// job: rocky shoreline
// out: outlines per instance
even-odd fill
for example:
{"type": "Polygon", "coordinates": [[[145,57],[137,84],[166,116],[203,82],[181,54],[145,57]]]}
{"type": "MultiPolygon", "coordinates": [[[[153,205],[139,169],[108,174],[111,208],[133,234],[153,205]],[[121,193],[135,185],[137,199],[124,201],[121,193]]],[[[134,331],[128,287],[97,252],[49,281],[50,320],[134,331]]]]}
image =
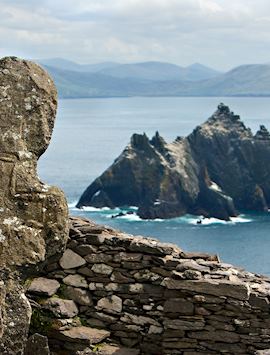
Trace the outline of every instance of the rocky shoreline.
{"type": "Polygon", "coordinates": [[[110,167],[87,188],[78,202],[77,207],[91,206],[99,208],[108,207],[138,206],[138,214],[142,219],[171,218],[190,214],[227,220],[238,215],[240,211],[246,210],[255,211],[267,211],[270,205],[270,135],[266,128],[262,125],[255,135],[244,124],[226,105],[220,104],[216,112],[203,124],[195,128],[193,132],[185,138],[180,136],[173,143],[167,143],[158,133],[150,140],[146,135],[133,134],[130,143],[110,167]]]}

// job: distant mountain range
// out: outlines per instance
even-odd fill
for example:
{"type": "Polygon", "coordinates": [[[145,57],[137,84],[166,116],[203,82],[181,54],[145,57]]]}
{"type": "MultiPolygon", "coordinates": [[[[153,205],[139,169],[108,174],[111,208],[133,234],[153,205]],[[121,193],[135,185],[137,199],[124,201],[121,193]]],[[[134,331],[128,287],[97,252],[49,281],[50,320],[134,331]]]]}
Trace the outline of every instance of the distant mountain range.
{"type": "Polygon", "coordinates": [[[235,68],[225,73],[220,72],[198,63],[185,67],[163,62],[146,62],[130,64],[123,64],[112,62],[106,62],[95,64],[80,64],[67,60],[58,58],[43,60],[35,60],[40,64],[51,74],[57,85],[60,97],[65,98],[96,97],[115,97],[138,96],[270,96],[270,64],[259,64],[243,65],[235,68]]]}

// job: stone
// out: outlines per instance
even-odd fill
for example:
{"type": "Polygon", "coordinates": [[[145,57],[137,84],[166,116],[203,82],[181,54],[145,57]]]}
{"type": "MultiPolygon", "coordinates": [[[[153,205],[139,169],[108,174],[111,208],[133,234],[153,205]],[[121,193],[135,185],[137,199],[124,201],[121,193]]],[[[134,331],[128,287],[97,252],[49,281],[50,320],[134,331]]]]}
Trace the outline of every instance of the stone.
{"type": "Polygon", "coordinates": [[[37,175],[37,161],[46,150],[51,138],[55,119],[57,104],[57,93],[53,81],[41,67],[31,62],[14,57],[0,58],[0,124],[1,128],[0,145],[0,268],[0,282],[3,281],[4,292],[0,297],[0,355],[22,354],[26,343],[31,313],[29,302],[25,296],[24,283],[26,277],[32,278],[37,275],[37,266],[64,250],[68,235],[68,208],[63,192],[58,188],[49,186],[40,181],[37,175]]]}
{"type": "Polygon", "coordinates": [[[153,325],[152,324],[149,328],[148,334],[159,334],[163,333],[163,329],[162,327],[158,327],[153,325]]]}
{"type": "Polygon", "coordinates": [[[138,237],[133,239],[129,247],[130,250],[133,251],[143,253],[147,253],[157,255],[165,255],[170,254],[173,250],[174,246],[169,244],[161,243],[155,240],[151,239],[141,238],[138,237]]]}
{"type": "Polygon", "coordinates": [[[120,252],[114,256],[114,261],[117,262],[126,261],[130,261],[134,262],[142,260],[143,254],[139,253],[132,253],[120,252]]]}
{"type": "Polygon", "coordinates": [[[35,355],[33,354],[42,355],[50,355],[50,352],[48,343],[48,339],[47,337],[36,333],[29,337],[27,342],[25,350],[24,355],[35,355]]]}
{"type": "Polygon", "coordinates": [[[100,253],[96,253],[98,254],[91,253],[93,254],[87,254],[89,255],[85,256],[85,260],[89,263],[93,264],[98,263],[108,263],[112,261],[113,260],[113,256],[108,254],[100,253]]]}
{"type": "Polygon", "coordinates": [[[142,326],[149,325],[153,325],[159,327],[160,327],[160,323],[155,320],[149,317],[142,316],[138,316],[131,314],[125,313],[120,319],[121,321],[125,323],[138,325],[142,326]]]}
{"type": "Polygon", "coordinates": [[[94,272],[93,274],[92,270],[85,266],[85,267],[80,268],[76,271],[79,273],[89,277],[93,277],[94,276],[94,272]]]}
{"type": "Polygon", "coordinates": [[[85,278],[82,276],[78,274],[73,274],[75,275],[69,275],[67,276],[63,279],[63,283],[67,285],[76,287],[81,288],[88,288],[88,284],[85,278]]]}
{"type": "Polygon", "coordinates": [[[195,293],[203,293],[212,295],[217,296],[223,296],[235,298],[241,300],[248,300],[250,291],[248,285],[240,281],[240,282],[235,283],[227,281],[219,280],[201,280],[197,281],[197,280],[193,281],[189,280],[175,280],[167,278],[162,283],[169,289],[175,289],[180,290],[191,291],[195,293]]]}
{"type": "Polygon", "coordinates": [[[71,318],[76,316],[79,312],[79,311],[74,301],[70,300],[66,300],[54,297],[49,299],[44,302],[43,306],[50,311],[57,317],[66,318],[71,318]]]}
{"type": "Polygon", "coordinates": [[[95,246],[88,244],[84,244],[77,246],[74,251],[80,255],[84,257],[85,256],[92,253],[96,253],[97,252],[97,248],[95,246]]]}
{"type": "Polygon", "coordinates": [[[131,283],[136,281],[132,278],[126,276],[122,273],[118,271],[114,271],[110,277],[110,278],[113,282],[120,283],[131,283]]]}
{"type": "Polygon", "coordinates": [[[200,340],[207,340],[219,342],[230,343],[238,343],[240,339],[240,336],[234,332],[230,332],[223,330],[216,330],[214,331],[207,331],[193,332],[189,332],[189,336],[190,338],[194,338],[200,340]]]}
{"type": "Polygon", "coordinates": [[[199,264],[194,260],[185,260],[178,264],[176,268],[177,271],[194,270],[201,272],[205,272],[208,273],[210,272],[210,268],[199,264]]]}
{"type": "Polygon", "coordinates": [[[101,298],[97,303],[97,310],[106,311],[104,312],[113,313],[121,313],[122,311],[122,300],[120,297],[113,295],[112,296],[104,298],[101,298]]]}
{"type": "Polygon", "coordinates": [[[165,319],[164,322],[165,329],[182,330],[202,330],[205,326],[205,322],[203,318],[204,317],[181,317],[181,319],[165,319]]]}
{"type": "Polygon", "coordinates": [[[113,271],[113,268],[110,266],[102,263],[100,264],[94,264],[91,269],[91,270],[97,274],[106,275],[110,276],[113,271]]]}
{"type": "Polygon", "coordinates": [[[54,295],[56,293],[60,286],[60,284],[57,280],[44,278],[45,277],[40,277],[33,280],[27,290],[30,293],[34,293],[43,295],[50,296],[54,295]]]}
{"type": "Polygon", "coordinates": [[[93,304],[92,298],[90,292],[86,291],[88,290],[83,290],[79,288],[76,288],[68,286],[65,290],[64,293],[65,297],[72,300],[76,303],[80,305],[87,306],[92,306],[93,304]]]}
{"type": "Polygon", "coordinates": [[[60,340],[73,343],[79,343],[87,345],[101,343],[102,341],[110,336],[110,332],[105,330],[97,329],[84,326],[81,326],[77,327],[73,327],[70,329],[52,333],[52,336],[60,340]]]}
{"type": "Polygon", "coordinates": [[[168,341],[169,342],[163,342],[163,345],[165,349],[177,349],[182,350],[187,349],[191,349],[195,347],[196,347],[196,341],[193,340],[195,339],[187,339],[186,341],[184,340],[180,341],[182,340],[172,342],[168,341]]]}
{"type": "Polygon", "coordinates": [[[82,257],[73,251],[69,249],[66,249],[64,253],[59,262],[60,266],[64,269],[70,269],[80,267],[87,263],[86,262],[82,257]]]}
{"type": "Polygon", "coordinates": [[[198,280],[202,279],[202,275],[200,271],[194,270],[186,270],[183,272],[183,276],[187,279],[192,280],[198,280]]]}
{"type": "Polygon", "coordinates": [[[193,303],[185,299],[179,298],[174,298],[166,301],[164,305],[164,312],[167,313],[178,313],[184,315],[193,315],[194,313],[194,307],[193,303]]]}

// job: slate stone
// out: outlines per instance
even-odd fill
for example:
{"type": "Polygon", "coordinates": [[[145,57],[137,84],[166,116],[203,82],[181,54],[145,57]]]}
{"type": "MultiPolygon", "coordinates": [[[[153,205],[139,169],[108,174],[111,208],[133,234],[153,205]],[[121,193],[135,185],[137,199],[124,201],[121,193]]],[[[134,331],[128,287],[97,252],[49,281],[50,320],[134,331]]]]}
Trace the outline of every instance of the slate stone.
{"type": "Polygon", "coordinates": [[[105,312],[114,313],[121,313],[122,311],[122,299],[119,297],[115,295],[113,295],[108,297],[102,298],[97,302],[97,310],[101,310],[105,312]]]}
{"type": "Polygon", "coordinates": [[[68,286],[65,290],[64,293],[65,297],[72,300],[77,304],[85,306],[89,306],[93,305],[93,301],[91,295],[89,291],[80,289],[81,288],[76,288],[68,286]]]}
{"type": "Polygon", "coordinates": [[[76,287],[81,288],[88,288],[88,284],[86,280],[83,276],[78,274],[73,274],[75,275],[70,275],[66,276],[63,280],[63,283],[67,285],[76,287]]]}
{"type": "Polygon", "coordinates": [[[45,278],[44,277],[41,277],[34,279],[31,283],[27,291],[30,293],[34,293],[49,296],[51,296],[56,293],[60,286],[60,284],[57,280],[45,278]]]}
{"type": "Polygon", "coordinates": [[[44,305],[43,306],[47,309],[51,311],[55,316],[63,318],[70,318],[74,317],[78,314],[79,310],[74,302],[75,301],[62,299],[54,297],[45,301],[44,305]]]}
{"type": "Polygon", "coordinates": [[[70,269],[79,267],[87,263],[86,262],[81,256],[69,249],[66,249],[64,253],[59,262],[61,267],[64,269],[70,269]]]}
{"type": "Polygon", "coordinates": [[[73,327],[70,329],[57,332],[54,332],[54,337],[61,340],[73,343],[79,343],[88,345],[100,343],[105,339],[109,337],[110,336],[110,332],[105,330],[97,329],[89,327],[81,326],[77,327],[73,327]]]}
{"type": "Polygon", "coordinates": [[[184,315],[193,315],[194,313],[194,304],[191,302],[183,298],[174,298],[166,301],[164,305],[164,312],[167,313],[178,313],[184,315]]]}

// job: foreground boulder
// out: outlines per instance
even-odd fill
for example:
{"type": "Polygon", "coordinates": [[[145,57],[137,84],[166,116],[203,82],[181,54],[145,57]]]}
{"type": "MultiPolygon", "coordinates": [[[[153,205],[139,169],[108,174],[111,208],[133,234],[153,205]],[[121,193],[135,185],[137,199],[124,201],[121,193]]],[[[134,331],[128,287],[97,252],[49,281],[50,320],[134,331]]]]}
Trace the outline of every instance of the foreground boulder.
{"type": "Polygon", "coordinates": [[[240,210],[266,211],[270,205],[270,134],[264,126],[254,135],[234,113],[224,104],[220,104],[217,110],[205,123],[198,127],[186,138],[177,138],[174,142],[169,144],[157,133],[150,141],[146,135],[133,134],[130,143],[110,167],[88,187],[82,195],[77,205],[80,208],[84,206],[105,207],[139,206],[138,213],[140,217],[147,219],[176,217],[188,213],[227,220],[231,217],[236,216],[240,210]]]}
{"type": "Polygon", "coordinates": [[[24,294],[23,282],[26,277],[36,273],[36,267],[43,264],[51,257],[61,252],[65,246],[68,227],[68,212],[65,197],[59,189],[46,185],[39,180],[36,170],[38,159],[47,148],[52,134],[57,106],[55,86],[47,73],[34,63],[11,57],[0,60],[0,124],[1,128],[0,145],[0,289],[0,351],[1,355],[22,354],[28,333],[31,314],[31,309],[28,301],[24,294]]]}

